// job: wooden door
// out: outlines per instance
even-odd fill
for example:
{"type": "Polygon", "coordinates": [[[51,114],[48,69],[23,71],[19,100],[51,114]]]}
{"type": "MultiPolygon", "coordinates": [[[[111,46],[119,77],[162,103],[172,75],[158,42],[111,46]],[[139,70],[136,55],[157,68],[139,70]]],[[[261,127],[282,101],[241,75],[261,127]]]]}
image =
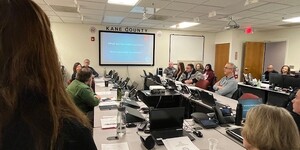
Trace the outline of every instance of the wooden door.
{"type": "Polygon", "coordinates": [[[215,69],[214,67],[215,74],[217,78],[217,81],[221,79],[224,75],[224,66],[225,66],[228,61],[229,63],[229,51],[230,43],[226,43],[222,44],[216,44],[215,57],[215,69]]]}
{"type": "Polygon", "coordinates": [[[243,70],[244,73],[251,73],[253,78],[260,79],[263,72],[264,55],[265,47],[265,43],[263,42],[246,42],[245,44],[244,53],[243,70]]]}

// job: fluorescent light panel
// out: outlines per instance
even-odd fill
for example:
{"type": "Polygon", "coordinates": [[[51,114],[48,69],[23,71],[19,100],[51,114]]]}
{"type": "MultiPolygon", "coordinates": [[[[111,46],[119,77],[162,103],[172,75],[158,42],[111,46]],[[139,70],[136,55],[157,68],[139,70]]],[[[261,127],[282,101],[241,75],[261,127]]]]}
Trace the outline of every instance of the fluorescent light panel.
{"type": "Polygon", "coordinates": [[[171,28],[180,28],[181,29],[190,27],[195,26],[200,24],[201,23],[191,22],[181,22],[181,23],[171,26],[171,28]]]}
{"type": "Polygon", "coordinates": [[[296,23],[300,22],[300,17],[292,17],[294,18],[284,19],[281,21],[287,22],[296,23]]]}
{"type": "Polygon", "coordinates": [[[111,4],[122,5],[133,6],[139,1],[137,0],[108,0],[108,3],[111,4]]]}

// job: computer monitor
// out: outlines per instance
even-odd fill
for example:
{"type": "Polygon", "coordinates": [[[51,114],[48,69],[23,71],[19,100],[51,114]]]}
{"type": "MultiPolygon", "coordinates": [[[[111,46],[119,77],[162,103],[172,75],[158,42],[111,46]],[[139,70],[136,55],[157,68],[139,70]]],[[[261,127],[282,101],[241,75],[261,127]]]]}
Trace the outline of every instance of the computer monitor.
{"type": "Polygon", "coordinates": [[[171,108],[167,108],[151,109],[149,114],[150,126],[150,130],[160,130],[172,128],[178,129],[176,128],[182,128],[183,124],[184,116],[184,112],[185,108],[183,107],[173,107],[171,108]]]}
{"type": "Polygon", "coordinates": [[[260,98],[256,99],[258,98],[254,99],[247,99],[239,100],[238,104],[239,103],[242,104],[243,111],[242,114],[242,118],[245,119],[246,117],[247,112],[253,107],[257,106],[261,104],[263,104],[262,99],[260,98]]]}
{"type": "Polygon", "coordinates": [[[282,86],[286,88],[293,87],[291,88],[300,87],[300,78],[297,78],[293,76],[285,76],[284,79],[284,86],[282,86]]]}
{"type": "Polygon", "coordinates": [[[284,86],[283,83],[283,76],[281,74],[275,73],[270,73],[269,76],[269,84],[271,85],[280,86],[278,87],[283,87],[284,86]]]}

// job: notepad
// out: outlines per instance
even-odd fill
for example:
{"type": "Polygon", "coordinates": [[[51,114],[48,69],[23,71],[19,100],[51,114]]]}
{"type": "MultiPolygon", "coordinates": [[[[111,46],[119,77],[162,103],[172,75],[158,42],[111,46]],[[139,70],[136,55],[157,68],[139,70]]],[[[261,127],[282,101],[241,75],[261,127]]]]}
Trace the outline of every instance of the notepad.
{"type": "Polygon", "coordinates": [[[101,144],[101,149],[104,150],[129,150],[128,143],[126,142],[122,143],[118,143],[110,144],[101,144]]]}
{"type": "Polygon", "coordinates": [[[100,118],[101,124],[101,128],[103,129],[116,128],[117,124],[117,117],[115,116],[111,116],[109,117],[105,117],[101,119],[100,118]]]}
{"type": "Polygon", "coordinates": [[[183,136],[185,137],[170,138],[163,140],[162,140],[164,144],[167,149],[168,150],[184,150],[182,149],[191,150],[199,150],[191,141],[187,136],[183,136]]]}

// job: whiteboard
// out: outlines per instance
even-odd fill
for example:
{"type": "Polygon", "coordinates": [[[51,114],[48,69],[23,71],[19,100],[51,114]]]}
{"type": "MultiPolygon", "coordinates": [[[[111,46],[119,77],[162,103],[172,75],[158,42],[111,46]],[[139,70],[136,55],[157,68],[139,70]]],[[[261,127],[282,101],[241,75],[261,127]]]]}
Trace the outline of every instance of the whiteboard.
{"type": "Polygon", "coordinates": [[[204,36],[188,35],[181,35],[171,34],[170,37],[170,47],[169,60],[172,62],[176,62],[179,60],[198,61],[202,61],[203,63],[204,51],[204,42],[205,38],[204,36]]]}

